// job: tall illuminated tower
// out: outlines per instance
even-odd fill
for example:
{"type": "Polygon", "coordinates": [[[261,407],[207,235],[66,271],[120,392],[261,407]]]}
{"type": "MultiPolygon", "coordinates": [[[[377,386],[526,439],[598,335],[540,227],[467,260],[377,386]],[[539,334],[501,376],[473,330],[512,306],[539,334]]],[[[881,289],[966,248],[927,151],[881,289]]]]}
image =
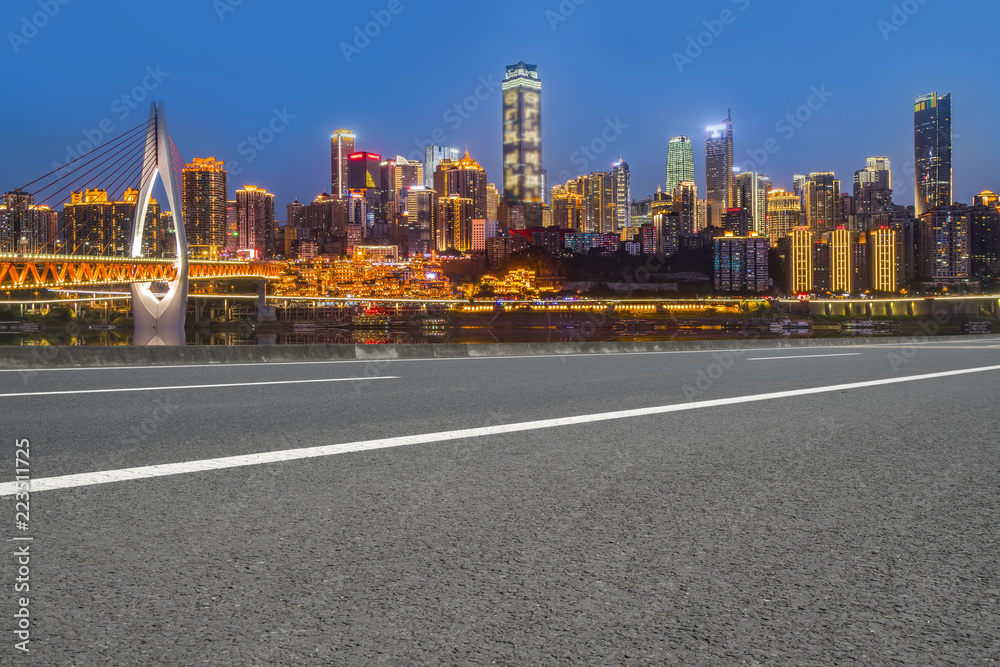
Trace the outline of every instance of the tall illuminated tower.
{"type": "Polygon", "coordinates": [[[686,136],[677,136],[670,139],[667,156],[666,169],[666,183],[665,192],[672,193],[681,182],[695,182],[693,148],[690,138],[686,136]]]}
{"type": "Polygon", "coordinates": [[[723,123],[706,128],[706,196],[711,224],[717,226],[721,225],[721,216],[733,203],[733,126],[732,128],[731,112],[723,123]]]}
{"type": "Polygon", "coordinates": [[[355,152],[355,134],[347,129],[340,129],[333,134],[331,140],[331,194],[335,197],[342,199],[346,198],[349,193],[348,180],[348,156],[355,152]]]}
{"type": "Polygon", "coordinates": [[[631,186],[629,166],[626,162],[620,160],[614,163],[612,169],[616,222],[616,232],[631,226],[631,186]]]}
{"type": "Polygon", "coordinates": [[[535,65],[527,65],[522,61],[506,68],[506,75],[502,83],[504,180],[503,200],[510,203],[533,203],[540,204],[544,203],[542,169],[541,82],[535,65]]]}
{"type": "Polygon", "coordinates": [[[238,233],[238,253],[253,259],[261,259],[267,256],[271,237],[271,229],[274,224],[274,195],[261,188],[248,185],[236,191],[237,199],[238,233]]]}
{"type": "Polygon", "coordinates": [[[206,158],[194,158],[192,163],[186,165],[182,174],[182,196],[183,216],[189,249],[194,254],[216,255],[224,252],[226,247],[228,190],[227,177],[223,161],[218,161],[213,157],[206,158]]]}
{"type": "Polygon", "coordinates": [[[916,215],[921,216],[931,209],[950,206],[953,202],[952,129],[952,99],[950,93],[941,97],[935,92],[915,98],[914,131],[915,161],[916,215]]]}
{"type": "Polygon", "coordinates": [[[833,172],[811,172],[806,182],[804,194],[807,225],[817,232],[833,231],[841,224],[840,205],[840,183],[833,172]]]}

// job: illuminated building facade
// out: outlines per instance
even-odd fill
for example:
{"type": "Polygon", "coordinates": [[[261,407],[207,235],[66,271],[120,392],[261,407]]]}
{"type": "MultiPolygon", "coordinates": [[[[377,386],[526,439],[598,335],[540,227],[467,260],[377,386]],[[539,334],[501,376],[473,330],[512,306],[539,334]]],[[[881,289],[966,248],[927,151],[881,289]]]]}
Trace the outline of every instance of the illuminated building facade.
{"type": "Polygon", "coordinates": [[[271,241],[271,230],[274,225],[274,195],[261,188],[249,185],[237,191],[238,240],[237,251],[239,255],[254,259],[263,259],[272,254],[271,241]]]}
{"type": "Polygon", "coordinates": [[[58,226],[58,213],[47,206],[34,204],[33,196],[21,190],[15,190],[4,195],[0,207],[0,252],[35,253],[54,254],[61,249],[57,246],[58,226]]]}
{"type": "Polygon", "coordinates": [[[435,232],[437,224],[438,195],[433,189],[412,188],[408,191],[405,215],[406,220],[407,250],[409,256],[429,254],[436,249],[435,232]]]}
{"type": "Polygon", "coordinates": [[[715,289],[721,292],[765,292],[769,290],[770,284],[768,255],[770,244],[768,239],[752,233],[748,236],[739,237],[728,233],[715,239],[713,257],[714,269],[713,273],[715,289]]]}
{"type": "Polygon", "coordinates": [[[921,275],[925,280],[936,283],[951,283],[968,281],[971,271],[969,232],[969,210],[964,208],[946,207],[929,210],[920,219],[920,238],[919,242],[921,271],[921,275]]]}
{"type": "Polygon", "coordinates": [[[841,226],[829,233],[830,237],[830,276],[831,290],[836,293],[852,294],[854,270],[853,255],[854,235],[845,227],[841,226]]]}
{"type": "Polygon", "coordinates": [[[485,170],[466,152],[462,159],[455,161],[445,160],[439,164],[434,175],[434,189],[438,194],[439,198],[456,197],[468,199],[473,202],[473,218],[488,219],[488,206],[487,175],[485,170]]]}
{"type": "Polygon", "coordinates": [[[834,172],[812,172],[809,176],[804,186],[804,194],[806,218],[806,224],[816,232],[821,233],[834,230],[841,224],[840,181],[836,179],[834,172]]]}
{"type": "Polygon", "coordinates": [[[915,170],[915,184],[916,190],[915,203],[916,214],[919,218],[932,209],[951,206],[953,202],[952,125],[952,101],[951,94],[940,96],[935,92],[915,98],[914,123],[915,170]]]}
{"type": "Polygon", "coordinates": [[[194,158],[191,163],[186,165],[182,173],[182,202],[184,223],[189,247],[195,247],[194,254],[206,254],[214,256],[224,253],[227,243],[227,214],[228,194],[227,173],[224,168],[224,162],[208,156],[208,158],[194,158]]]}
{"type": "Polygon", "coordinates": [[[492,183],[487,183],[487,205],[486,218],[490,220],[498,220],[498,209],[500,201],[500,197],[496,185],[492,183]]]}
{"type": "Polygon", "coordinates": [[[895,293],[898,289],[898,274],[897,251],[898,235],[895,230],[887,226],[882,226],[867,233],[868,250],[869,282],[870,288],[873,292],[883,294],[895,293]]]}
{"type": "Polygon", "coordinates": [[[345,200],[349,194],[348,174],[349,156],[355,152],[355,134],[349,130],[341,129],[333,133],[331,140],[331,192],[333,196],[345,200]]]}
{"type": "MultiPolygon", "coordinates": [[[[63,224],[66,230],[66,254],[113,256],[129,256],[132,237],[132,227],[138,200],[138,190],[129,188],[124,191],[121,201],[115,201],[109,198],[107,190],[91,189],[71,193],[70,202],[64,205],[63,224]]],[[[146,235],[143,245],[144,249],[151,251],[150,257],[158,254],[160,239],[159,206],[154,199],[150,199],[145,225],[146,235]]]]}
{"type": "Polygon", "coordinates": [[[801,199],[793,193],[789,193],[782,189],[774,189],[768,193],[767,216],[767,230],[773,246],[777,244],[801,224],[801,199]]]}
{"type": "Polygon", "coordinates": [[[617,218],[616,209],[616,202],[613,175],[609,172],[594,172],[588,177],[584,177],[583,183],[585,212],[584,225],[584,232],[589,233],[607,234],[618,232],[615,228],[617,218]]]}
{"type": "Polygon", "coordinates": [[[498,235],[498,221],[489,219],[474,219],[472,222],[472,246],[471,250],[474,252],[485,252],[487,248],[486,244],[488,240],[498,235]]]}
{"type": "Polygon", "coordinates": [[[461,154],[459,148],[435,146],[432,145],[425,148],[424,172],[424,186],[427,188],[434,188],[434,183],[433,178],[439,164],[444,160],[457,161],[461,154]]]}
{"type": "Polygon", "coordinates": [[[438,198],[437,225],[434,234],[436,248],[439,252],[454,249],[464,253],[472,250],[472,221],[474,217],[475,203],[472,199],[456,196],[441,197],[439,193],[438,198]]]}
{"type": "Polygon", "coordinates": [[[866,168],[855,172],[854,183],[854,205],[856,214],[861,218],[862,226],[868,227],[871,216],[892,206],[892,176],[890,162],[886,156],[875,156],[866,158],[866,168]]]}
{"type": "Polygon", "coordinates": [[[629,166],[622,159],[612,165],[612,173],[615,207],[615,231],[622,231],[631,226],[631,184],[629,166]]]}
{"type": "Polygon", "coordinates": [[[731,113],[723,123],[706,128],[706,198],[709,218],[708,223],[714,226],[721,226],[724,212],[733,205],[733,130],[731,113]]]}
{"type": "Polygon", "coordinates": [[[771,180],[765,175],[761,175],[755,172],[743,172],[734,175],[734,199],[732,207],[745,209],[748,213],[749,229],[761,236],[768,236],[767,223],[767,214],[768,194],[771,188],[771,180]]]}
{"type": "Polygon", "coordinates": [[[693,153],[693,148],[690,138],[686,136],[671,137],[668,147],[666,166],[666,192],[670,193],[674,191],[681,182],[695,182],[695,173],[693,153]]]}
{"type": "Polygon", "coordinates": [[[672,192],[673,205],[678,215],[678,234],[694,234],[697,230],[697,214],[698,194],[696,184],[692,181],[681,181],[672,192]]]}
{"type": "Polygon", "coordinates": [[[975,198],[976,204],[969,211],[971,270],[978,277],[986,279],[994,278],[1000,274],[1000,211],[997,207],[996,195],[990,192],[985,192],[975,198]]]}
{"type": "Polygon", "coordinates": [[[541,96],[541,85],[536,66],[522,63],[506,67],[506,75],[502,83],[503,113],[504,197],[505,202],[543,204],[541,96]]]}
{"type": "Polygon", "coordinates": [[[797,226],[790,233],[790,249],[788,261],[788,268],[789,272],[788,287],[789,291],[794,294],[811,293],[814,287],[813,282],[814,275],[813,264],[813,232],[806,226],[797,226]]]}
{"type": "Polygon", "coordinates": [[[571,229],[582,232],[585,209],[583,195],[566,191],[561,187],[553,188],[552,197],[552,203],[553,225],[560,228],[571,229]]]}

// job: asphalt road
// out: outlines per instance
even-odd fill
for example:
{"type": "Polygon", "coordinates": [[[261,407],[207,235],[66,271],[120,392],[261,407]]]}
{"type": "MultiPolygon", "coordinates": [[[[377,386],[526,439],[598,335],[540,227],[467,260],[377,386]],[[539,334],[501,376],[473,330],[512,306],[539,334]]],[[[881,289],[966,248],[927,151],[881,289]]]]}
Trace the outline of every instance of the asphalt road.
{"type": "Polygon", "coordinates": [[[970,340],[916,345],[743,350],[732,352],[0,372],[0,439],[9,449],[0,483],[14,479],[14,439],[29,438],[34,485],[73,474],[73,487],[32,491],[30,531],[14,530],[14,497],[3,497],[5,539],[31,535],[30,654],[15,649],[16,558],[4,558],[0,663],[70,665],[200,664],[741,665],[997,664],[1000,660],[1000,449],[996,403],[1000,380],[1000,344],[970,340]],[[261,453],[253,465],[105,483],[96,473],[261,453]],[[358,442],[357,451],[276,462],[272,452],[358,442]],[[439,433],[418,445],[369,441],[439,433]],[[512,425],[568,417],[569,423],[512,425]],[[640,416],[622,411],[672,406],[640,416]],[[472,438],[448,434],[481,427],[472,438]]]}

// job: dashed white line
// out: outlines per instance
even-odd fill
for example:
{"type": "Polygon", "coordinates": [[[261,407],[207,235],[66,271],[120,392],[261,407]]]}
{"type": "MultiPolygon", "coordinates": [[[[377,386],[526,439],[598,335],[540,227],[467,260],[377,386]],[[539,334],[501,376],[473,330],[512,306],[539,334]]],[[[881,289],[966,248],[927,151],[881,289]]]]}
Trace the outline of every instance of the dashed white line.
{"type": "MultiPolygon", "coordinates": [[[[32,480],[32,491],[47,491],[142,479],[323,457],[352,452],[356,452],[563,427],[604,421],[624,419],[804,396],[999,371],[999,365],[926,374],[752,395],[551,419],[373,440],[193,461],[78,474],[32,480]]],[[[17,492],[17,482],[0,483],[0,496],[8,496],[17,492]]]]}

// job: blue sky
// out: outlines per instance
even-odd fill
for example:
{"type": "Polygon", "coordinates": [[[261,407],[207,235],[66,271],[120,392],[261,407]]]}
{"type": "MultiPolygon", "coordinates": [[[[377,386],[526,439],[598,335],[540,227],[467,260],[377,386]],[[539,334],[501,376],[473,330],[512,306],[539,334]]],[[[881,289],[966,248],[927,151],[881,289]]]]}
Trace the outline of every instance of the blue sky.
{"type": "Polygon", "coordinates": [[[994,31],[1000,19],[1000,3],[983,1],[857,0],[823,3],[776,0],[712,0],[696,3],[593,0],[528,0],[457,2],[422,0],[327,1],[203,0],[148,1],[6,0],[0,8],[0,58],[5,76],[0,137],[0,190],[8,191],[45,173],[106,119],[120,132],[145,120],[150,99],[165,100],[172,137],[186,160],[210,155],[240,166],[230,174],[230,190],[251,183],[275,193],[278,218],[293,199],[308,201],[329,187],[329,136],[337,127],[355,130],[360,150],[409,156],[437,131],[449,144],[468,149],[500,184],[500,84],[505,66],[522,60],[537,65],[543,82],[543,153],[551,184],[561,176],[606,169],[621,156],[631,165],[634,197],[644,198],[662,184],[668,139],[681,133],[693,137],[698,187],[704,188],[704,126],[720,121],[732,109],[737,165],[753,156],[778,187],[790,187],[793,173],[833,170],[848,185],[868,154],[891,157],[898,203],[912,203],[912,99],[930,91],[954,94],[956,200],[970,202],[973,193],[1000,186],[992,158],[999,148],[995,112],[1000,106],[994,31]],[[603,151],[586,155],[580,147],[598,148],[610,136],[603,151]]]}

